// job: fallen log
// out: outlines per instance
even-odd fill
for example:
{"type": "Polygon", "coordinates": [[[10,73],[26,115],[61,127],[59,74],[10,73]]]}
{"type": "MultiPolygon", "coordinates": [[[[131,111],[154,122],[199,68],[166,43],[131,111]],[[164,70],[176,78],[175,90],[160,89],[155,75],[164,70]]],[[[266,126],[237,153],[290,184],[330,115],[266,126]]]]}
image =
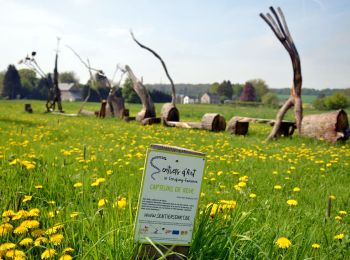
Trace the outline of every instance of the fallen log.
{"type": "MultiPolygon", "coordinates": [[[[249,127],[249,123],[260,123],[267,124],[271,126],[274,126],[277,120],[269,119],[254,118],[234,116],[228,123],[227,131],[231,133],[231,134],[240,135],[246,135],[248,132],[249,127]]],[[[294,131],[296,127],[294,122],[288,121],[282,120],[284,121],[281,121],[276,133],[276,137],[283,136],[287,137],[293,135],[294,131]]]]}
{"type": "Polygon", "coordinates": [[[325,113],[313,115],[308,115],[303,117],[301,131],[301,136],[307,136],[322,140],[322,139],[333,143],[342,140],[346,140],[350,137],[350,132],[347,114],[344,110],[341,109],[336,111],[325,113]]]}
{"type": "Polygon", "coordinates": [[[166,126],[171,126],[184,128],[193,129],[203,129],[216,132],[223,131],[226,129],[226,122],[224,118],[224,117],[219,114],[215,113],[206,113],[202,118],[201,122],[180,122],[163,120],[163,124],[166,126]]]}
{"type": "Polygon", "coordinates": [[[144,119],[141,121],[141,125],[148,125],[157,124],[161,123],[161,118],[157,117],[151,117],[153,118],[148,118],[144,119]]]}
{"type": "Polygon", "coordinates": [[[33,113],[33,108],[32,110],[31,104],[25,104],[25,109],[24,107],[25,112],[29,113],[33,113]]]}

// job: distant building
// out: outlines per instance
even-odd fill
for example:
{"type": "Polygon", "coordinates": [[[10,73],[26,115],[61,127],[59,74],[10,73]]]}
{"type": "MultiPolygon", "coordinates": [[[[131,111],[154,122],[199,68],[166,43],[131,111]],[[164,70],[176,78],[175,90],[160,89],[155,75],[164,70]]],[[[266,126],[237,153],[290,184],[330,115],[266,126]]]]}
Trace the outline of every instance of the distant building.
{"type": "Polygon", "coordinates": [[[201,103],[206,104],[218,104],[222,103],[220,101],[220,96],[218,94],[210,93],[204,93],[201,98],[201,103]]]}
{"type": "Polygon", "coordinates": [[[77,101],[82,100],[81,90],[80,89],[76,84],[72,83],[59,83],[59,88],[61,91],[61,97],[62,101],[77,101]]]}
{"type": "Polygon", "coordinates": [[[176,103],[179,104],[183,104],[184,103],[184,99],[185,95],[181,94],[176,94],[176,103]]]}
{"type": "Polygon", "coordinates": [[[197,100],[199,99],[193,96],[185,96],[183,100],[183,104],[191,104],[198,103],[199,100],[197,100]]]}

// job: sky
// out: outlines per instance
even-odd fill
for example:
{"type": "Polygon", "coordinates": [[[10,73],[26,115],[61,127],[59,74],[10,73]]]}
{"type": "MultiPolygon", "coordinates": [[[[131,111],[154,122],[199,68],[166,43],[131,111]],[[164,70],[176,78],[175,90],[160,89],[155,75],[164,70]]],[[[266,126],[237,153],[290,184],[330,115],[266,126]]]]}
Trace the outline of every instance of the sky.
{"type": "MultiPolygon", "coordinates": [[[[233,83],[243,83],[251,79],[262,78],[272,88],[291,87],[293,74],[289,55],[267,25],[259,16],[260,12],[268,12],[269,6],[280,6],[284,12],[293,39],[300,55],[304,87],[320,89],[329,88],[350,88],[350,1],[346,0],[176,0],[62,0],[58,1],[38,0],[0,0],[1,11],[0,20],[0,71],[6,70],[8,64],[15,64],[33,50],[37,52],[36,60],[45,72],[53,72],[57,36],[61,38],[59,57],[59,71],[74,71],[83,84],[89,79],[89,72],[66,46],[70,46],[78,52],[84,60],[88,58],[92,67],[102,69],[111,79],[117,64],[130,66],[137,77],[142,78],[144,83],[169,83],[160,62],[150,53],[136,45],[132,40],[129,33],[131,28],[139,41],[157,51],[166,63],[170,74],[175,83],[211,83],[229,80],[233,83]]],[[[23,65],[16,65],[18,69],[26,67],[23,65]]]]}

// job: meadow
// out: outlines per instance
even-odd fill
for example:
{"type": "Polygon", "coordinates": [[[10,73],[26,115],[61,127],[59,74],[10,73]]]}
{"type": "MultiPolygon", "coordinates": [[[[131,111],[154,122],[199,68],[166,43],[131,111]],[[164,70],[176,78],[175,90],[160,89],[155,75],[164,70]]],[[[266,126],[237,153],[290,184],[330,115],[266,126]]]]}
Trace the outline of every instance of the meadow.
{"type": "MultiPolygon", "coordinates": [[[[131,259],[137,255],[139,248],[133,241],[133,228],[146,151],[148,146],[153,143],[167,144],[191,149],[205,153],[207,161],[192,247],[189,254],[189,259],[350,259],[350,253],[350,191],[350,142],[333,144],[294,135],[290,138],[282,138],[277,141],[264,142],[272,127],[259,124],[251,124],[248,136],[231,136],[227,132],[213,133],[205,131],[163,127],[159,125],[141,126],[136,122],[126,122],[113,118],[100,119],[93,117],[69,117],[44,113],[44,101],[31,101],[34,110],[33,114],[23,113],[24,101],[0,101],[0,208],[1,212],[0,237],[0,259],[131,259]]],[[[276,110],[267,108],[202,105],[179,105],[181,121],[199,121],[205,112],[219,112],[228,120],[234,115],[267,118],[274,118],[276,110]]],[[[66,113],[76,113],[81,103],[63,103],[66,113]]],[[[133,116],[140,109],[140,105],[128,105],[133,116]]],[[[97,109],[99,104],[90,102],[86,109],[97,109]]],[[[319,112],[306,109],[305,114],[319,112]]],[[[161,104],[156,104],[157,110],[160,111],[161,104]]]]}

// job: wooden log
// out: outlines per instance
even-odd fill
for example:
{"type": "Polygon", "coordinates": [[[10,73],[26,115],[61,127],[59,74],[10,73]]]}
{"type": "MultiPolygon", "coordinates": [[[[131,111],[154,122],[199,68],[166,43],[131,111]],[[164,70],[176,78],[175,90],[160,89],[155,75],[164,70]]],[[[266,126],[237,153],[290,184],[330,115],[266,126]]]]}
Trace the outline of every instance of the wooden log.
{"type": "MultiPolygon", "coordinates": [[[[296,128],[296,124],[293,122],[283,121],[282,120],[279,128],[276,134],[276,137],[284,136],[285,137],[292,136],[296,128]]],[[[274,125],[274,121],[272,125],[273,127],[274,125]]]]}
{"type": "Polygon", "coordinates": [[[182,122],[166,121],[164,119],[164,125],[169,126],[184,128],[191,129],[203,129],[202,124],[199,122],[182,122]]]}
{"type": "Polygon", "coordinates": [[[304,116],[303,121],[302,119],[301,135],[306,136],[313,137],[313,138],[326,140],[333,143],[340,140],[347,140],[349,137],[349,126],[347,114],[344,110],[341,109],[336,111],[314,115],[310,115],[304,116]]]}
{"type": "Polygon", "coordinates": [[[142,120],[141,123],[143,125],[150,125],[154,124],[161,123],[161,118],[154,117],[152,118],[147,118],[142,120]]]}
{"type": "Polygon", "coordinates": [[[165,119],[163,120],[170,121],[176,121],[176,122],[180,121],[180,117],[179,112],[175,105],[172,103],[166,103],[162,106],[161,111],[161,117],[165,119]]]}
{"type": "Polygon", "coordinates": [[[25,104],[24,111],[25,109],[25,112],[29,113],[33,113],[33,108],[32,110],[31,104],[25,104]]]}
{"type": "Polygon", "coordinates": [[[238,135],[245,135],[248,133],[249,125],[249,121],[240,121],[240,117],[234,116],[236,117],[231,118],[229,122],[228,123],[227,131],[231,134],[238,135]]]}
{"type": "Polygon", "coordinates": [[[214,132],[223,131],[226,129],[226,122],[224,117],[219,114],[215,113],[206,113],[202,118],[201,122],[202,128],[211,131],[216,131],[214,132]]]}
{"type": "Polygon", "coordinates": [[[109,95],[107,99],[106,114],[106,116],[117,117],[122,118],[125,116],[125,112],[124,101],[122,97],[118,97],[114,95],[109,95]]]}
{"type": "Polygon", "coordinates": [[[136,120],[136,117],[125,116],[123,119],[124,119],[124,121],[128,122],[136,120]]]}

